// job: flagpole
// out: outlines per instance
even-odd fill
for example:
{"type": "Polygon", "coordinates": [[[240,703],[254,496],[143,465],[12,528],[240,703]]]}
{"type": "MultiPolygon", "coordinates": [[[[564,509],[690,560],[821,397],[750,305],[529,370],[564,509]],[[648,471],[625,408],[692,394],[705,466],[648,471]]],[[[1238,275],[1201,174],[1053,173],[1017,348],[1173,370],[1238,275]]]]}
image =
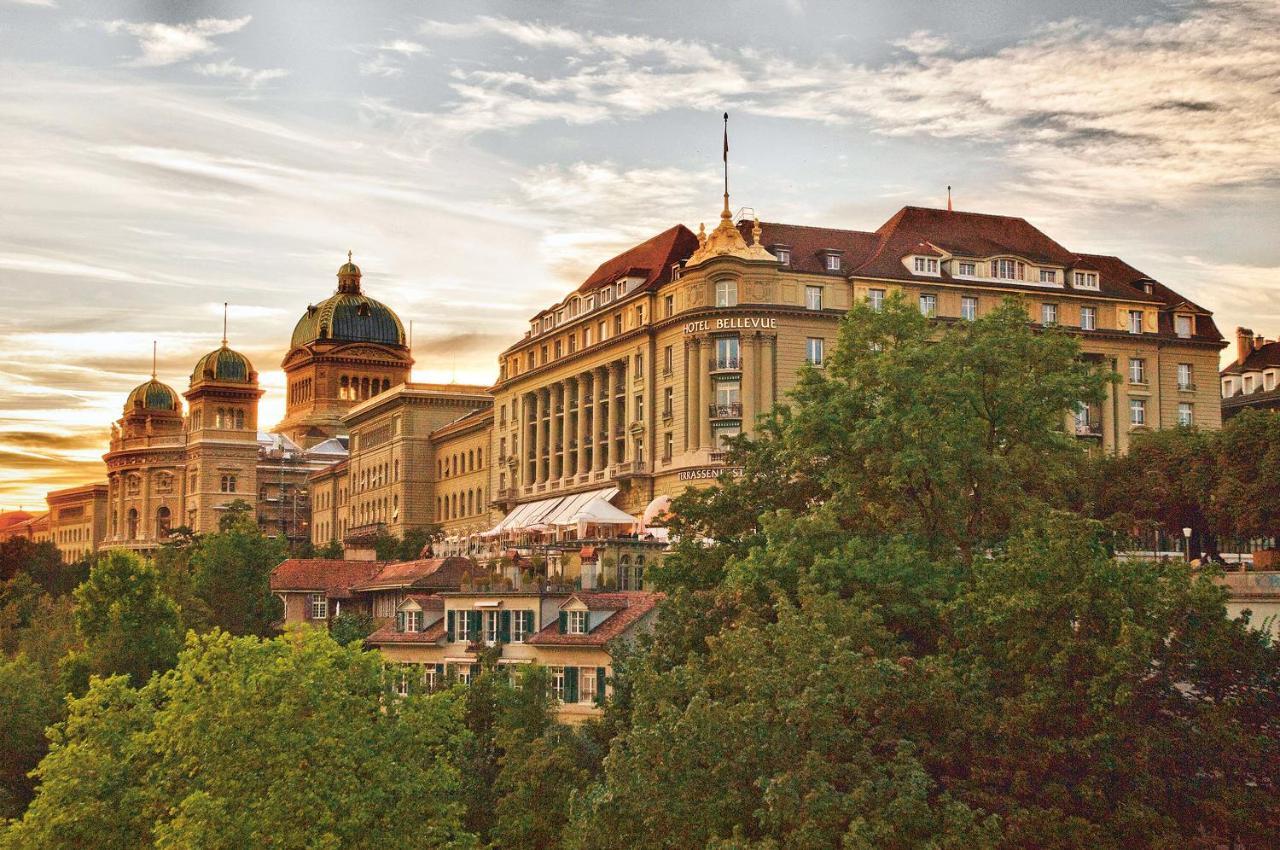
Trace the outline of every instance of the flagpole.
{"type": "Polygon", "coordinates": [[[722,156],[724,164],[724,206],[723,217],[728,218],[729,214],[728,168],[727,160],[729,149],[727,130],[728,114],[726,111],[723,116],[724,125],[723,148],[723,152],[722,156]]]}

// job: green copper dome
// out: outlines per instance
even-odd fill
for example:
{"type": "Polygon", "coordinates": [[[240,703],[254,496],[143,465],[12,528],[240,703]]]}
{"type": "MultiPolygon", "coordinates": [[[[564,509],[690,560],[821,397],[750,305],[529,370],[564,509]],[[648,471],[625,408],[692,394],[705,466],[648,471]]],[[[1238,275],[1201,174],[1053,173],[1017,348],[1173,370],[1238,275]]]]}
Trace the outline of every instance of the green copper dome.
{"type": "Polygon", "coordinates": [[[355,264],[349,261],[338,270],[339,285],[337,293],[319,304],[310,306],[295,326],[290,347],[295,348],[317,341],[363,342],[404,347],[405,331],[397,315],[385,305],[362,294],[360,282],[361,272],[355,264]]]}
{"type": "Polygon", "coordinates": [[[127,398],[124,409],[126,414],[139,410],[166,412],[180,412],[181,408],[177,393],[167,385],[153,378],[134,389],[127,398]]]}
{"type": "Polygon", "coordinates": [[[214,381],[224,383],[251,383],[256,375],[250,362],[245,355],[228,348],[224,344],[222,348],[209,353],[198,361],[192,373],[190,382],[192,386],[203,381],[214,381]]]}

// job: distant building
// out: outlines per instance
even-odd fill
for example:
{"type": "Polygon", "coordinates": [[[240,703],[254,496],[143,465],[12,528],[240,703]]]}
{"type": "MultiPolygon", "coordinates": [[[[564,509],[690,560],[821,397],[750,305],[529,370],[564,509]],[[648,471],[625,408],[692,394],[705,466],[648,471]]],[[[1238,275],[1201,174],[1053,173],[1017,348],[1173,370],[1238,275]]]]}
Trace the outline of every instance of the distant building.
{"type": "Polygon", "coordinates": [[[1224,420],[1247,408],[1271,411],[1280,410],[1280,341],[1268,340],[1246,328],[1236,328],[1236,361],[1220,371],[1222,416],[1224,420]]]}
{"type": "Polygon", "coordinates": [[[108,485],[104,482],[54,491],[47,494],[51,532],[50,538],[60,551],[63,561],[69,563],[92,555],[106,536],[108,529],[108,485]]]}
{"type": "Polygon", "coordinates": [[[34,543],[40,543],[51,539],[50,526],[50,518],[48,512],[41,512],[37,514],[32,514],[22,510],[0,513],[0,543],[20,538],[29,540],[34,543]]]}

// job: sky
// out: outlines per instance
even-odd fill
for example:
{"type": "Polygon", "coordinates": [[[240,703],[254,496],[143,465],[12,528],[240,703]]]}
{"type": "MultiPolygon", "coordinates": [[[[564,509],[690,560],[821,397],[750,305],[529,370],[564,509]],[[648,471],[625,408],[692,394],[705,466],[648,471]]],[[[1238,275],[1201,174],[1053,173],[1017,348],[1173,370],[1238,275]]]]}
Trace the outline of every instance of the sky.
{"type": "Polygon", "coordinates": [[[1005,2],[870,0],[713,3],[667,2],[148,2],[0,0],[0,508],[41,507],[49,489],[106,479],[101,455],[128,391],[149,377],[154,339],[159,377],[182,392],[196,359],[219,344],[226,301],[231,345],[252,358],[266,390],[260,417],[269,426],[283,415],[281,358],[304,307],[330,295],[348,249],[364,272],[364,289],[414,325],[415,380],[489,383],[496,377],[496,354],[521,335],[531,314],[556,301],[611,255],[675,223],[715,222],[720,204],[721,113],[730,112],[732,206],[752,208],[762,220],[873,230],[903,205],[942,206],[952,184],[957,209],[1023,216],[1072,250],[1115,254],[1213,311],[1226,337],[1243,324],[1270,338],[1280,334],[1280,8],[1276,0],[1012,0],[1005,2]]]}

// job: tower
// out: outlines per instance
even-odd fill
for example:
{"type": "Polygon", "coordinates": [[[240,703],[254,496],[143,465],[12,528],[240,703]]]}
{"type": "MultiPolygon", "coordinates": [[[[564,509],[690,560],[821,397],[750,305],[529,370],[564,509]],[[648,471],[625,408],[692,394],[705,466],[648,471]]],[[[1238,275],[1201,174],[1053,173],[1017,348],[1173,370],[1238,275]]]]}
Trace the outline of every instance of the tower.
{"type": "Polygon", "coordinates": [[[337,292],[318,304],[309,306],[294,328],[289,352],[282,362],[287,384],[286,414],[277,430],[305,449],[324,440],[347,434],[341,416],[358,403],[409,380],[413,361],[406,343],[403,325],[392,309],[362,293],[361,269],[352,262],[348,252],[348,262],[339,267],[337,292]]]}

